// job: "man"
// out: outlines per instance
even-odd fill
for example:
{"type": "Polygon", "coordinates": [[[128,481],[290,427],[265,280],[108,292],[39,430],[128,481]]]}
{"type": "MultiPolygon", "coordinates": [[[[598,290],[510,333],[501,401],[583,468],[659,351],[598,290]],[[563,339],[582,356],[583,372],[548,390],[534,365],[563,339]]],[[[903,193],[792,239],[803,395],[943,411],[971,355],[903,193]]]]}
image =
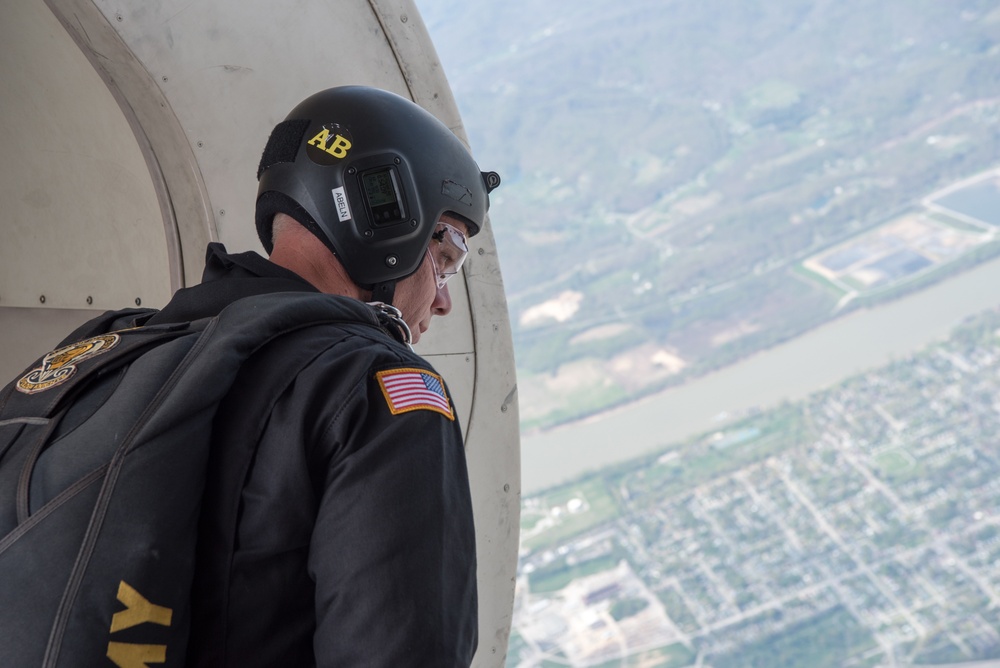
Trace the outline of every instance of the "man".
{"type": "Polygon", "coordinates": [[[447,280],[461,269],[469,238],[485,224],[489,191],[500,182],[496,174],[482,174],[462,144],[444,125],[413,103],[388,92],[362,87],[343,87],[320,92],[298,105],[271,135],[258,172],[257,230],[270,260],[249,252],[231,256],[218,244],[210,245],[203,284],[182,291],[147,324],[180,322],[215,314],[237,299],[270,292],[320,292],[335,296],[343,322],[308,327],[267,344],[246,363],[215,419],[207,490],[200,524],[188,666],[454,666],[469,665],[478,643],[474,527],[460,427],[444,380],[406,345],[419,340],[434,318],[452,310],[447,280]]]}

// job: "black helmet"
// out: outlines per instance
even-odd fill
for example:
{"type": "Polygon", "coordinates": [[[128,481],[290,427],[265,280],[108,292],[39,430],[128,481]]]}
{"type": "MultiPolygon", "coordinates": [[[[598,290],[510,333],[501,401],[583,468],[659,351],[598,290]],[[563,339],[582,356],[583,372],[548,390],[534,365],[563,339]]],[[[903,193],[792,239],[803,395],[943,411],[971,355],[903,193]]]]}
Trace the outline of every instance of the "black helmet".
{"type": "Polygon", "coordinates": [[[353,281],[363,287],[381,290],[382,301],[390,301],[394,283],[418,269],[438,221],[445,212],[465,221],[472,236],[484,225],[489,203],[488,193],[500,183],[496,173],[482,173],[462,142],[443,123],[411,101],[390,92],[363,86],[344,86],[321,91],[300,103],[272,132],[258,170],[259,183],[256,216],[257,233],[268,254],[272,249],[271,231],[274,214],[284,212],[306,226],[334,252],[353,281]]]}

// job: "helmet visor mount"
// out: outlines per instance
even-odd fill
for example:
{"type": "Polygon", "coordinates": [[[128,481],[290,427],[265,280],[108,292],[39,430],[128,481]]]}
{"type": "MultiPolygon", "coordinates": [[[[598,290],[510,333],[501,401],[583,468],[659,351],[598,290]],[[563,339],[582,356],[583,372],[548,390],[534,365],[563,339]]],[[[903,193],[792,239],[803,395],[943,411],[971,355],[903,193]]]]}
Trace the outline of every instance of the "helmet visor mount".
{"type": "Polygon", "coordinates": [[[437,288],[442,289],[450,278],[459,272],[468,254],[468,246],[467,239],[464,233],[447,222],[439,221],[436,225],[426,252],[431,260],[437,288]]]}

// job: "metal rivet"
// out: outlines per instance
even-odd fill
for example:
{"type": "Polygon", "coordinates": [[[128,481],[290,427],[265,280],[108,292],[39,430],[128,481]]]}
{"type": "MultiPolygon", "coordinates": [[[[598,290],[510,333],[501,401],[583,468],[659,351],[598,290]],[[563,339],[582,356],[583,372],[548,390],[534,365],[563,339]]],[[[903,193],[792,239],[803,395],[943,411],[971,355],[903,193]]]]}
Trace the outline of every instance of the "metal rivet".
{"type": "Polygon", "coordinates": [[[401,160],[399,157],[395,157],[397,158],[394,158],[394,163],[398,165],[399,164],[401,164],[401,160]]]}
{"type": "Polygon", "coordinates": [[[417,227],[418,223],[419,222],[415,219],[414,219],[410,221],[411,227],[417,227]]]}
{"type": "Polygon", "coordinates": [[[365,230],[364,235],[364,236],[369,238],[373,236],[373,234],[372,230],[368,229],[370,230],[365,230]]]}
{"type": "Polygon", "coordinates": [[[504,489],[505,492],[509,492],[510,490],[510,486],[509,484],[505,484],[503,489],[504,489]]]}
{"type": "Polygon", "coordinates": [[[390,267],[395,267],[398,262],[398,258],[394,255],[388,255],[385,260],[386,265],[390,267]]]}
{"type": "Polygon", "coordinates": [[[163,82],[167,82],[168,81],[168,77],[165,75],[161,77],[161,79],[163,82]]]}
{"type": "Polygon", "coordinates": [[[46,298],[45,295],[41,295],[39,299],[40,299],[40,303],[44,304],[46,302],[46,298]]]}
{"type": "Polygon", "coordinates": [[[118,22],[122,22],[123,21],[123,17],[122,14],[118,13],[120,14],[116,14],[116,19],[118,22]]]}
{"type": "Polygon", "coordinates": [[[483,248],[479,248],[478,250],[478,254],[481,256],[485,254],[485,249],[483,248]]]}
{"type": "Polygon", "coordinates": [[[204,145],[203,141],[198,141],[197,143],[197,147],[202,148],[204,145]]]}
{"type": "Polygon", "coordinates": [[[136,307],[141,305],[141,298],[137,297],[135,300],[136,307]]]}
{"type": "Polygon", "coordinates": [[[401,15],[400,19],[402,23],[407,23],[408,21],[408,17],[406,14],[402,14],[404,15],[401,15]]]}
{"type": "Polygon", "coordinates": [[[353,167],[351,167],[347,169],[348,174],[355,174],[357,170],[353,167]]]}
{"type": "Polygon", "coordinates": [[[507,405],[502,405],[501,407],[501,411],[504,413],[506,413],[508,409],[507,405]]]}
{"type": "Polygon", "coordinates": [[[86,303],[89,305],[91,305],[93,304],[93,300],[92,296],[88,296],[86,299],[86,303]]]}
{"type": "Polygon", "coordinates": [[[220,216],[224,216],[226,213],[224,209],[220,209],[219,212],[220,216]]]}

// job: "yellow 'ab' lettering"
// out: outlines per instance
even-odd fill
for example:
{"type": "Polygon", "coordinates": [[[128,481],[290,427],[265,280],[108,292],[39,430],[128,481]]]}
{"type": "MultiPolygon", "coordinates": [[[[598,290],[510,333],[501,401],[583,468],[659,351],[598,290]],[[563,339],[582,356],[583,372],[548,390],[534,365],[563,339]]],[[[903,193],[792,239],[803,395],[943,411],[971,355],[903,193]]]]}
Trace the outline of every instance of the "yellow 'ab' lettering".
{"type": "Polygon", "coordinates": [[[319,148],[337,158],[342,158],[346,156],[352,145],[350,141],[341,135],[335,134],[331,143],[330,137],[330,131],[324,128],[320,132],[307,142],[308,144],[319,148]]]}
{"type": "Polygon", "coordinates": [[[348,151],[353,144],[341,135],[336,135],[333,143],[325,150],[335,157],[342,158],[346,156],[348,151]]]}
{"type": "Polygon", "coordinates": [[[107,657],[120,668],[149,668],[149,664],[166,663],[166,645],[155,645],[109,642],[107,653],[107,657]]]}
{"type": "Polygon", "coordinates": [[[170,626],[172,618],[172,609],[156,605],[150,602],[124,581],[121,581],[118,590],[117,599],[126,606],[126,610],[113,614],[110,632],[114,633],[147,622],[164,626],[170,626]]]}
{"type": "Polygon", "coordinates": [[[330,134],[328,130],[323,129],[307,143],[310,145],[312,145],[324,150],[326,150],[326,145],[330,134]]]}

